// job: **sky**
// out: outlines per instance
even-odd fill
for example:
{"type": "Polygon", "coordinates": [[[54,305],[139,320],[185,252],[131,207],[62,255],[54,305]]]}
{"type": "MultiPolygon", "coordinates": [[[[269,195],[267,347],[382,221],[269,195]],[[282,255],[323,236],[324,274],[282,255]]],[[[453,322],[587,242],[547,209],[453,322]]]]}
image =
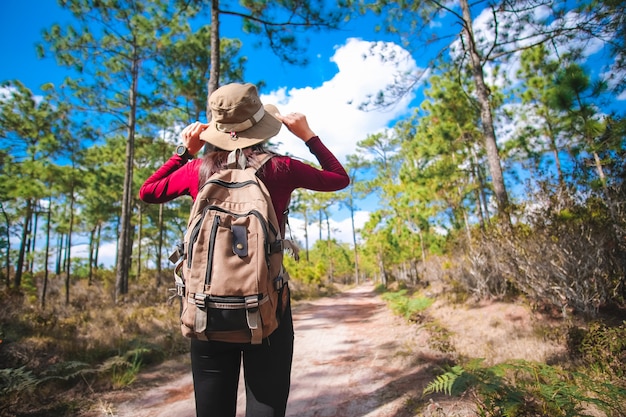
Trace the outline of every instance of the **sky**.
{"type": "MultiPolygon", "coordinates": [[[[275,104],[282,113],[299,112],[305,114],[310,125],[342,163],[347,155],[355,153],[356,144],[371,134],[379,132],[391,126],[397,118],[410,113],[413,96],[408,96],[392,108],[381,111],[362,111],[357,108],[368,96],[377,93],[381,86],[391,83],[398,71],[415,71],[418,65],[405,50],[394,44],[385,42],[383,35],[375,33],[371,21],[351,22],[339,32],[327,34],[312,34],[306,47],[309,64],[304,67],[285,64],[267,50],[261,50],[253,44],[253,40],[237,33],[235,29],[237,23],[223,23],[223,37],[241,37],[243,44],[242,53],[247,56],[246,81],[254,83],[265,81],[265,86],[260,92],[262,102],[275,104]],[[387,54],[394,53],[398,59],[386,61],[367,52],[380,51],[384,48],[387,54]]],[[[38,59],[34,46],[42,40],[41,32],[53,24],[69,22],[71,15],[57,5],[56,0],[0,0],[0,55],[3,59],[0,65],[0,82],[18,79],[37,95],[44,83],[60,84],[68,73],[66,69],[57,65],[53,59],[38,59]]],[[[283,128],[273,142],[280,144],[277,151],[290,154],[308,161],[317,162],[302,142],[283,128]]],[[[335,233],[334,237],[340,241],[352,243],[351,222],[347,210],[337,210],[331,220],[331,226],[335,233]]],[[[100,257],[107,265],[113,260],[116,246],[112,243],[100,250],[100,257]]],[[[302,220],[290,217],[293,238],[303,240],[302,220]]],[[[356,227],[362,226],[369,217],[368,209],[356,213],[356,227]]],[[[313,242],[319,234],[315,224],[309,227],[309,235],[313,242]]],[[[78,242],[79,247],[84,248],[84,244],[78,242]]]]}
{"type": "MultiPolygon", "coordinates": [[[[240,33],[240,22],[232,18],[221,23],[222,37],[237,37],[243,41],[242,53],[248,57],[245,76],[247,82],[257,83],[263,80],[265,87],[260,91],[262,102],[275,104],[282,113],[300,112],[306,115],[311,127],[341,162],[345,162],[347,155],[354,154],[358,143],[369,135],[389,129],[396,120],[411,113],[421,100],[420,86],[393,107],[377,111],[363,111],[358,108],[368,95],[376,94],[384,86],[393,82],[398,72],[419,73],[427,63],[427,57],[420,56],[418,61],[390,38],[374,31],[374,22],[367,18],[352,21],[340,31],[310,35],[306,49],[309,64],[304,67],[291,66],[282,62],[270,52],[257,47],[253,39],[240,33]],[[384,52],[385,60],[370,51],[384,52]]],[[[49,82],[60,84],[67,74],[67,69],[57,66],[53,59],[39,60],[35,52],[35,44],[41,41],[41,31],[55,23],[67,23],[71,15],[58,6],[56,0],[0,0],[0,81],[18,79],[37,94],[41,85],[49,82]]],[[[314,158],[300,141],[283,128],[273,142],[280,144],[278,151],[315,162],[314,158]]],[[[335,211],[330,223],[338,240],[351,243],[352,237],[349,214],[345,209],[335,211]]],[[[361,209],[356,215],[356,226],[360,228],[367,220],[372,206],[363,201],[361,209]]],[[[300,219],[289,217],[294,237],[301,240],[304,233],[300,219]]],[[[110,247],[101,249],[100,256],[113,257],[115,250],[113,242],[110,247]]],[[[487,13],[475,17],[475,25],[486,24],[487,13]]],[[[309,236],[315,238],[319,234],[313,224],[309,229],[309,236]]],[[[596,45],[592,45],[588,51],[595,53],[596,45]]],[[[508,75],[513,76],[514,67],[508,75]]]]}

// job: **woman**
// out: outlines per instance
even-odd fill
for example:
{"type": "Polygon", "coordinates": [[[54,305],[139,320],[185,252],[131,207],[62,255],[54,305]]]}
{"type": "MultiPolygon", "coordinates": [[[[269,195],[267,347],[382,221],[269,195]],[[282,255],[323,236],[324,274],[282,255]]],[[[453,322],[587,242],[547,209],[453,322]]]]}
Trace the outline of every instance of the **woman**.
{"type": "MultiPolygon", "coordinates": [[[[147,203],[163,203],[183,195],[189,195],[195,200],[199,187],[214,173],[224,168],[230,151],[242,149],[250,162],[254,159],[254,154],[268,153],[263,144],[279,132],[283,124],[297,137],[303,140],[321,165],[321,170],[286,156],[275,155],[256,173],[269,190],[279,224],[284,225],[283,217],[287,210],[291,194],[297,187],[318,191],[337,191],[349,185],[349,178],[343,167],[310,128],[304,114],[293,113],[282,116],[274,105],[262,105],[254,84],[234,84],[222,86],[210,96],[209,103],[213,120],[208,124],[197,122],[186,127],[181,134],[184,144],[176,148],[176,153],[143,184],[140,190],[140,198],[147,203]],[[210,146],[202,159],[192,158],[207,142],[210,146]]],[[[241,361],[243,357],[247,404],[246,417],[284,416],[289,392],[294,335],[290,306],[288,302],[278,328],[269,337],[267,342],[259,345],[210,341],[191,340],[191,356],[197,416],[234,417],[236,413],[237,390],[241,361]]]]}

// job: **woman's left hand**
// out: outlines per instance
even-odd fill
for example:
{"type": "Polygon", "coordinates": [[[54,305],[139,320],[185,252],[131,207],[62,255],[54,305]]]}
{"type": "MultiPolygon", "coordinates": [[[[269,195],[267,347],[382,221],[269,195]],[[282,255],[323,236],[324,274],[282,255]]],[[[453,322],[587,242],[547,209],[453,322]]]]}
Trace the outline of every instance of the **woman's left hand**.
{"type": "Polygon", "coordinates": [[[199,136],[201,132],[205,130],[209,125],[199,122],[194,122],[183,129],[180,135],[183,143],[187,147],[189,154],[194,155],[200,151],[204,145],[204,142],[200,140],[199,136]]]}

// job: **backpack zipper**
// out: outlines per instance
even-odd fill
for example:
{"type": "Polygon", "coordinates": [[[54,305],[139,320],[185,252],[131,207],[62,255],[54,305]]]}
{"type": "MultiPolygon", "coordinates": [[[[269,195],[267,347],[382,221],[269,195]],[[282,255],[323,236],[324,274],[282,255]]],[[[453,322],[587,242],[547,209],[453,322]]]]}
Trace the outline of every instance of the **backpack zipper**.
{"type": "Polygon", "coordinates": [[[198,221],[194,226],[191,233],[189,247],[187,251],[188,254],[187,259],[187,264],[188,268],[191,268],[192,262],[193,247],[197,240],[202,222],[207,211],[204,211],[202,215],[198,221]]]}
{"type": "Polygon", "coordinates": [[[215,248],[215,239],[219,225],[220,225],[221,219],[220,217],[216,215],[213,222],[210,235],[208,255],[207,261],[207,265],[205,279],[205,288],[209,286],[211,282],[213,262],[213,256],[215,248]]]}

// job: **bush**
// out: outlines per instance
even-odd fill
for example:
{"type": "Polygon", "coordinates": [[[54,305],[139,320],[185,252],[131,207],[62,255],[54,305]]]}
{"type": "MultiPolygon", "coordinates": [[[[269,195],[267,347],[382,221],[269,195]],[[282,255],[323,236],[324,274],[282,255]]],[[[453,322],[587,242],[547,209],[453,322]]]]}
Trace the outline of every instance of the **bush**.
{"type": "Polygon", "coordinates": [[[588,367],[600,375],[609,376],[614,380],[623,382],[626,376],[626,321],[616,327],[610,327],[601,323],[593,322],[585,329],[578,327],[571,327],[568,332],[567,344],[568,352],[573,359],[579,359],[588,367]]]}
{"type": "Polygon", "coordinates": [[[394,313],[401,316],[410,321],[419,321],[420,312],[421,313],[433,303],[432,299],[425,297],[408,295],[408,289],[403,289],[396,292],[386,292],[382,294],[382,299],[386,301],[394,313]]]}
{"type": "Polygon", "coordinates": [[[523,214],[526,223],[519,222],[513,230],[495,228],[474,238],[472,242],[459,242],[463,256],[457,256],[459,267],[453,279],[466,286],[467,291],[481,298],[510,295],[521,292],[536,306],[552,306],[557,308],[565,315],[572,311],[583,313],[589,317],[595,317],[603,306],[623,303],[624,283],[623,278],[626,274],[626,247],[617,231],[625,226],[623,216],[614,219],[609,215],[608,208],[592,197],[582,202],[566,192],[562,194],[544,192],[536,194],[533,207],[523,214]]]}
{"type": "Polygon", "coordinates": [[[622,416],[625,411],[626,397],[626,390],[579,372],[569,372],[562,369],[544,364],[520,360],[503,363],[488,367],[482,365],[483,359],[474,359],[464,366],[457,365],[448,368],[424,389],[424,394],[443,392],[449,395],[471,394],[481,415],[485,416],[530,417],[540,416],[549,417],[566,416],[570,417],[587,416],[590,408],[602,411],[608,416],[622,416]]]}

